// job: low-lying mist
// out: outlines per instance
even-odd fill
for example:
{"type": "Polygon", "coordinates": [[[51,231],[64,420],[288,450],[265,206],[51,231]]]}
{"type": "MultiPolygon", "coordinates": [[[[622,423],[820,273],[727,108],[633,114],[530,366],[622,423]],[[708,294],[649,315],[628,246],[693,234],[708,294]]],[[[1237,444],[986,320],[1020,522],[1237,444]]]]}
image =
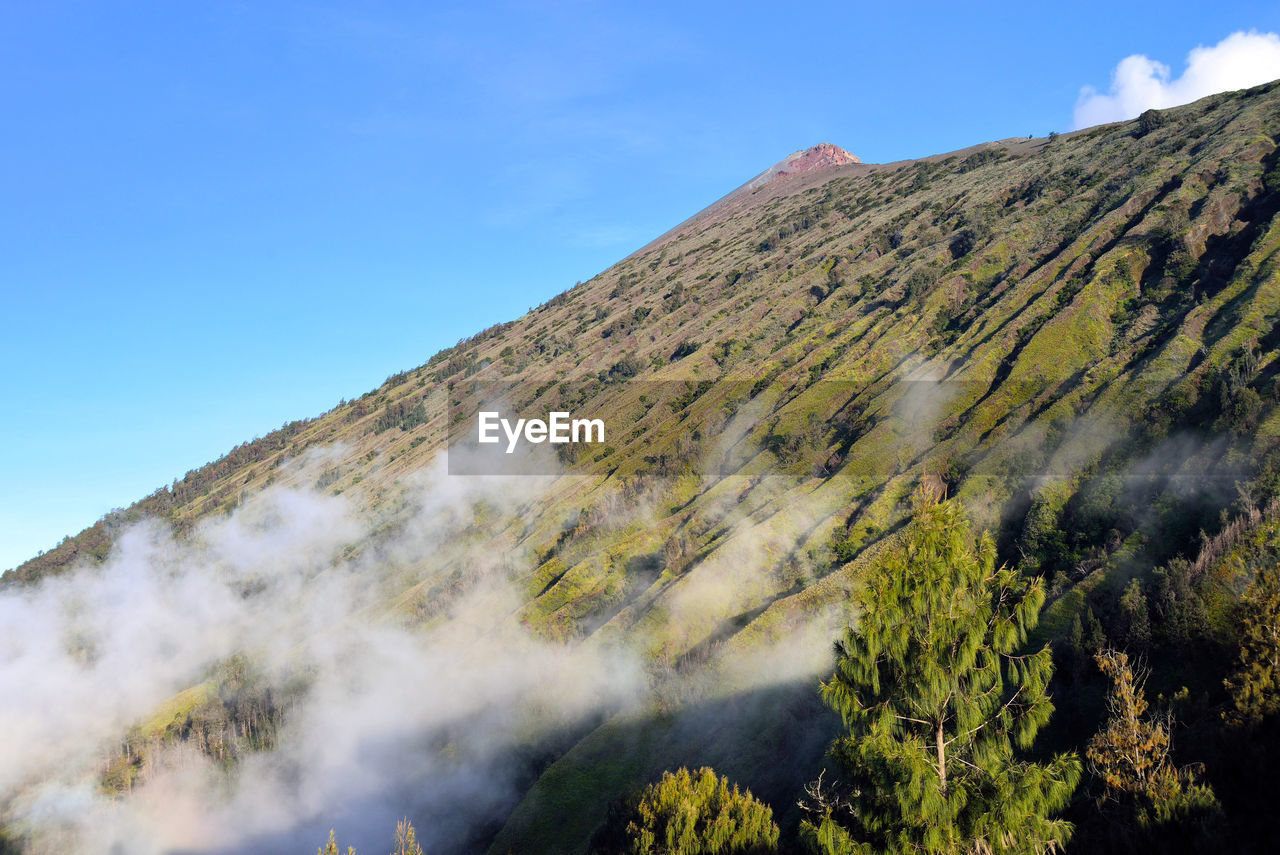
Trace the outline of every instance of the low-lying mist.
{"type": "Polygon", "coordinates": [[[106,563],[0,594],[0,805],[32,853],[309,852],[336,826],[343,841],[374,853],[385,848],[397,818],[410,815],[428,852],[457,848],[512,805],[521,766],[511,758],[553,735],[636,701],[647,684],[643,672],[626,650],[543,641],[514,618],[519,601],[511,580],[512,542],[478,517],[505,518],[537,496],[548,478],[446,478],[439,464],[406,490],[407,507],[393,526],[363,515],[344,497],[285,487],[271,487],[229,515],[203,523],[181,540],[159,523],[142,523],[123,533],[106,563]],[[241,654],[288,708],[267,749],[243,753],[232,763],[219,763],[183,740],[153,740],[141,771],[120,794],[103,788],[104,764],[127,733],[137,734],[180,693],[209,679],[220,665],[241,654]],[[389,595],[447,568],[455,579],[447,605],[414,627],[389,595]]]}

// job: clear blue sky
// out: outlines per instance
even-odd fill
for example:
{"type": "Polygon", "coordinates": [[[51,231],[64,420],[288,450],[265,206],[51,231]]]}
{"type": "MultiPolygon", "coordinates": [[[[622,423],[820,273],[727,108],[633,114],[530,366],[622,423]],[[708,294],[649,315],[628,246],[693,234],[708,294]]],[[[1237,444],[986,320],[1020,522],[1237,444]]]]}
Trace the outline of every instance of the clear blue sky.
{"type": "Polygon", "coordinates": [[[18,0],[0,5],[0,566],[13,564],[225,451],[292,418],[318,414],[475,331],[508,319],[597,272],[791,152],[825,140],[871,161],[888,161],[950,150],[990,139],[1068,129],[1082,85],[1105,89],[1119,59],[1140,52],[1180,70],[1189,50],[1241,30],[1280,31],[1280,5],[1271,2],[936,4],[388,3],[115,3],[18,0]]]}

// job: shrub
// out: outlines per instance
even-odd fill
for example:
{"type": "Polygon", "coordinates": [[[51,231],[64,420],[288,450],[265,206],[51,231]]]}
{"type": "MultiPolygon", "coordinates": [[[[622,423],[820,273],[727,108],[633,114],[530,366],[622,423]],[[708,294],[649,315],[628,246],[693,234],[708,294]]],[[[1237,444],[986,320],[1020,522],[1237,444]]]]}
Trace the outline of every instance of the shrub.
{"type": "Polygon", "coordinates": [[[1148,109],[1138,116],[1137,122],[1136,137],[1140,138],[1157,129],[1165,124],[1165,118],[1158,110],[1152,109],[1148,109]]]}
{"type": "Polygon", "coordinates": [[[704,766],[694,773],[683,767],[674,772],[665,772],[658,782],[647,787],[640,796],[611,809],[610,815],[593,840],[592,851],[599,855],[761,855],[777,852],[779,830],[773,819],[771,808],[704,766]]]}
{"type": "Polygon", "coordinates": [[[671,355],[671,360],[673,361],[681,359],[694,353],[699,349],[699,343],[691,341],[687,339],[679,343],[671,355]]]}
{"type": "Polygon", "coordinates": [[[608,369],[604,380],[611,383],[624,381],[637,375],[646,368],[646,363],[633,354],[628,354],[608,369]]]}

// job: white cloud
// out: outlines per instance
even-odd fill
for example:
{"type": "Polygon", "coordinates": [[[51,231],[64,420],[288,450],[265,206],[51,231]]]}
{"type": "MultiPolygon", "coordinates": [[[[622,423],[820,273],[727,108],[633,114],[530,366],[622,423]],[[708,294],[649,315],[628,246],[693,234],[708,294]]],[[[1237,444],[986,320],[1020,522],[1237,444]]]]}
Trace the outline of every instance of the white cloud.
{"type": "MultiPolygon", "coordinates": [[[[427,852],[461,851],[523,798],[535,758],[618,711],[662,705],[691,732],[742,733],[757,712],[747,696],[765,687],[810,684],[830,669],[830,639],[847,621],[845,600],[753,627],[740,644],[718,647],[703,671],[656,667],[646,654],[660,649],[673,661],[728,619],[773,601],[782,582],[778,566],[826,513],[821,504],[755,485],[749,507],[738,497],[746,476],[720,487],[723,505],[704,508],[697,519],[733,530],[722,547],[659,591],[650,620],[570,641],[549,640],[524,621],[528,578],[539,559],[525,545],[535,510],[567,488],[553,476],[450,476],[443,457],[406,478],[381,513],[340,495],[276,485],[250,497],[231,514],[211,516],[181,536],[154,520],[123,531],[106,562],[0,591],[0,825],[21,834],[27,855],[164,855],[174,853],[278,855],[310,851],[335,827],[343,844],[377,852],[403,815],[412,818],[427,852]],[[259,751],[236,750],[237,717],[223,703],[275,721],[274,739],[259,751]],[[236,653],[243,654],[262,696],[218,675],[236,653]],[[128,760],[137,764],[126,793],[102,793],[103,772],[128,760]],[[230,738],[236,760],[229,764],[201,752],[199,735],[230,738]],[[709,718],[699,701],[727,694],[744,704],[709,718]],[[178,743],[158,731],[168,716],[195,738],[178,743]],[[207,709],[181,692],[193,687],[210,692],[207,709]],[[770,509],[757,521],[747,513],[766,492],[770,509]],[[197,704],[183,724],[182,700],[197,704]]],[[[593,526],[614,533],[644,522],[654,497],[605,494],[592,503],[593,526]]],[[[285,466],[301,482],[343,463],[343,449],[327,449],[285,466]]]]}
{"type": "Polygon", "coordinates": [[[1179,77],[1171,79],[1169,67],[1144,55],[1136,54],[1125,58],[1115,67],[1109,94],[1101,94],[1091,87],[1083,87],[1074,112],[1074,127],[1079,128],[1130,119],[1151,108],[1161,109],[1184,104],[1215,93],[1246,88],[1280,78],[1280,35],[1254,31],[1233,33],[1212,47],[1198,46],[1188,54],[1186,68],[1179,77]]]}
{"type": "Polygon", "coordinates": [[[389,517],[363,513],[345,497],[277,486],[252,497],[229,516],[212,516],[181,539],[155,521],[139,524],[121,534],[107,562],[0,592],[0,822],[24,835],[24,852],[141,855],[181,852],[217,855],[311,851],[332,827],[362,851],[377,851],[402,815],[416,818],[419,838],[432,851],[455,851],[477,826],[504,814],[519,795],[520,751],[541,737],[630,704],[648,685],[637,659],[619,645],[551,642],[528,630],[518,619],[519,592],[509,576],[523,558],[502,525],[543,496],[549,477],[448,477],[440,457],[406,484],[405,506],[389,517]],[[305,677],[305,688],[293,692],[273,748],[246,755],[227,769],[189,744],[170,746],[157,736],[145,744],[146,764],[125,795],[103,797],[99,781],[124,739],[185,688],[200,685],[236,652],[248,654],[277,699],[290,679],[305,677]],[[388,593],[398,596],[431,584],[434,617],[408,626],[406,605],[388,612],[388,593]]]}

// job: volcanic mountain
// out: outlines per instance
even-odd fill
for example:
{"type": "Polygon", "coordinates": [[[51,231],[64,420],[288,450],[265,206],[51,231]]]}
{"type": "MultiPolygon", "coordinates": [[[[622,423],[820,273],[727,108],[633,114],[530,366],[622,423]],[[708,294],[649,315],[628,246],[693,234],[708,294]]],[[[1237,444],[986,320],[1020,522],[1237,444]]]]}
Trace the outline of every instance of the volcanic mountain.
{"type": "MultiPolygon", "coordinates": [[[[1051,747],[1081,751],[1106,711],[1086,638],[1140,650],[1152,667],[1151,689],[1184,698],[1195,725],[1178,733],[1178,763],[1203,763],[1235,830],[1270,821],[1223,723],[1224,679],[1240,647],[1235,609],[1258,567],[1277,558],[1280,451],[1280,86],[1273,84],[1071,134],[986,144],[921,160],[871,165],[826,142],[790,156],[646,247],[521,317],[475,333],[354,400],[247,442],[4,575],[5,596],[35,597],[59,580],[120,572],[133,524],[148,518],[194,550],[283,490],[343,502],[368,522],[296,591],[354,576],[371,592],[342,622],[315,620],[336,638],[373,619],[418,638],[502,639],[509,653],[536,638],[541,663],[584,650],[627,651],[627,663],[592,675],[632,675],[630,705],[557,706],[572,691],[465,709],[424,730],[389,728],[468,782],[501,780],[485,792],[404,781],[399,742],[366,747],[360,781],[387,762],[392,781],[365,800],[439,828],[441,851],[584,852],[613,801],[672,767],[712,765],[775,806],[784,829],[797,823],[797,800],[837,727],[817,700],[816,681],[830,672],[830,642],[853,616],[850,597],[910,516],[910,497],[923,483],[960,499],[1007,565],[1044,580],[1050,595],[1034,643],[1052,642],[1059,662],[1051,747]],[[448,396],[486,384],[510,390],[512,400],[542,414],[559,405],[626,417],[604,446],[562,457],[563,474],[477,498],[454,486],[421,498],[455,425],[448,396]],[[467,729],[491,718],[510,752],[467,767],[467,729]],[[516,716],[530,709],[560,711],[545,727],[516,716]],[[413,791],[418,801],[402,805],[387,794],[413,791]]],[[[274,665],[250,681],[243,662],[304,645],[296,637],[220,659],[241,665],[181,674],[173,696],[103,736],[97,782],[122,802],[164,768],[151,760],[179,744],[231,768],[290,745],[290,721],[307,722],[306,685],[288,690],[274,665]],[[269,740],[245,723],[279,720],[269,740]],[[252,685],[260,705],[231,703],[252,685]]],[[[237,582],[247,600],[292,564],[286,551],[237,582]]],[[[1076,809],[1083,852],[1101,815],[1083,796],[1076,809]]],[[[489,679],[460,682],[473,691],[516,682],[527,669],[512,667],[489,679]]],[[[299,814],[296,824],[328,830],[328,820],[299,814]]],[[[21,802],[23,791],[0,792],[0,807],[21,802]]],[[[323,667],[300,670],[323,687],[323,667]]],[[[319,522],[300,532],[342,532],[319,522]]],[[[395,707],[412,720],[422,703],[395,707]]],[[[51,635],[80,639],[70,624],[51,635]]]]}

